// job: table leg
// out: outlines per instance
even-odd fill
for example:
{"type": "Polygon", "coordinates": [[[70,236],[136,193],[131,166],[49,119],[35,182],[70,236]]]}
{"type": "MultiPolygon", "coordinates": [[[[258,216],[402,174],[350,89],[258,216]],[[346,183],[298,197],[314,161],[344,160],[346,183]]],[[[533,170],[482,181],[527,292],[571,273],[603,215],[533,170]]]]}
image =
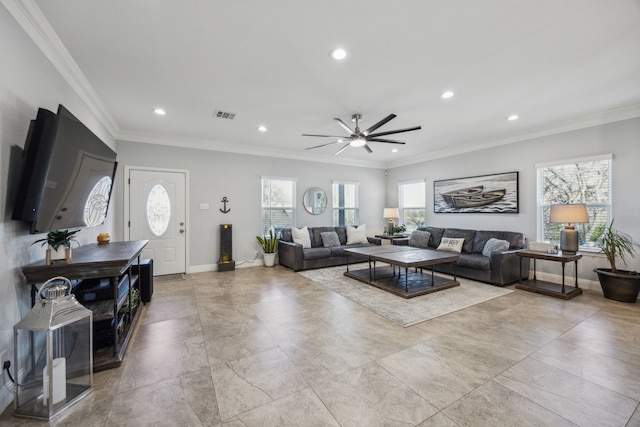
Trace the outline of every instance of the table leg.
{"type": "Polygon", "coordinates": [[[533,278],[534,282],[537,280],[536,275],[536,260],[534,257],[533,262],[533,278]]]}
{"type": "Polygon", "coordinates": [[[405,267],[405,293],[408,292],[408,269],[409,268],[405,267]]]}
{"type": "Polygon", "coordinates": [[[577,288],[579,288],[578,281],[578,260],[575,260],[574,270],[575,286],[577,288]]]}
{"type": "Polygon", "coordinates": [[[522,283],[522,257],[519,257],[519,283],[522,283]]]}
{"type": "Polygon", "coordinates": [[[565,292],[565,264],[566,263],[562,262],[562,286],[561,291],[563,295],[565,292]]]}

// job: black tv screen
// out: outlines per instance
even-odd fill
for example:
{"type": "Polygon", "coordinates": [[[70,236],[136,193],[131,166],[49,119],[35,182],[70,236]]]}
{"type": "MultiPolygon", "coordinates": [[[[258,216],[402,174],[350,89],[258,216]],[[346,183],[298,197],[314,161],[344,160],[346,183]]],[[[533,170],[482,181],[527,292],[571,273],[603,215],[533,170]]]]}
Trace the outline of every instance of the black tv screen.
{"type": "MultiPolygon", "coordinates": [[[[35,218],[13,218],[31,221],[31,233],[46,232],[51,230],[100,225],[104,222],[111,196],[113,182],[117,166],[116,153],[103,142],[71,113],[64,106],[60,105],[56,117],[52,149],[48,161],[46,179],[33,180],[31,193],[41,194],[35,218]]],[[[25,163],[24,174],[31,173],[25,163]]],[[[26,154],[27,159],[32,151],[30,146],[26,154]]],[[[33,138],[29,145],[34,142],[33,138]]]]}

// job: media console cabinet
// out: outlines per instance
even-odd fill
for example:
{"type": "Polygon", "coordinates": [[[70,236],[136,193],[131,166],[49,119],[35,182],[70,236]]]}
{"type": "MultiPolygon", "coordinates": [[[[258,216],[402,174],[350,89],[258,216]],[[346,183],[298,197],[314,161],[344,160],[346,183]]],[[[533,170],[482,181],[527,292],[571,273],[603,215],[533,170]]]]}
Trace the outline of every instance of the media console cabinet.
{"type": "Polygon", "coordinates": [[[140,262],[140,254],[149,241],[145,240],[139,241],[112,242],[107,244],[89,244],[73,249],[72,261],[68,263],[61,261],[46,266],[45,260],[21,267],[26,280],[31,286],[32,305],[35,301],[37,285],[57,276],[62,276],[79,285],[80,281],[96,279],[108,280],[110,298],[82,303],[93,311],[94,333],[94,372],[120,366],[125,354],[132,334],[141,312],[141,307],[132,308],[131,300],[133,289],[140,290],[138,275],[133,273],[132,264],[140,262]],[[112,334],[107,346],[96,346],[95,328],[98,323],[109,325],[108,333],[112,334]]]}

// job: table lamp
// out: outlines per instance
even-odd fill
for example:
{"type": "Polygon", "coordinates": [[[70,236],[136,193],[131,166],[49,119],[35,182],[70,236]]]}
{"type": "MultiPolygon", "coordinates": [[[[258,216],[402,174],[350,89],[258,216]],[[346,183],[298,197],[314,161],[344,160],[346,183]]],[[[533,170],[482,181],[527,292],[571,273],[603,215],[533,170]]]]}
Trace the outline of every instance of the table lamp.
{"type": "Polygon", "coordinates": [[[552,223],[568,223],[560,233],[560,248],[563,253],[572,254],[578,252],[579,242],[579,236],[578,232],[572,224],[579,223],[585,223],[589,222],[587,210],[585,204],[558,204],[556,205],[551,205],[549,222],[552,223]]]}
{"type": "Polygon", "coordinates": [[[392,221],[396,218],[399,218],[399,209],[397,208],[384,208],[383,215],[384,219],[388,219],[387,228],[387,234],[392,235],[393,233],[394,221],[392,221]]]}

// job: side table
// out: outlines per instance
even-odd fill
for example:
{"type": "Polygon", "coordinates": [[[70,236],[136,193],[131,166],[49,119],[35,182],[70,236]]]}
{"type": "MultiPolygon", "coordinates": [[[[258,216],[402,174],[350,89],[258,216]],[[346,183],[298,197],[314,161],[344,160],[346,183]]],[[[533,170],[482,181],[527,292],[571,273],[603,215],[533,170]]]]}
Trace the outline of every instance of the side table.
{"type": "Polygon", "coordinates": [[[375,235],[374,237],[384,240],[389,240],[389,244],[391,244],[394,239],[401,239],[409,237],[403,234],[382,234],[380,235],[375,235]]]}
{"type": "Polygon", "coordinates": [[[583,255],[579,253],[571,254],[565,254],[561,253],[555,254],[526,250],[516,252],[520,259],[520,280],[515,286],[516,289],[524,290],[564,299],[569,299],[582,294],[582,290],[578,285],[578,261],[583,255]],[[558,284],[541,280],[537,280],[536,273],[536,260],[562,262],[562,284],[558,284]],[[533,259],[533,280],[522,281],[522,258],[529,258],[533,259]],[[565,264],[569,262],[574,262],[574,286],[570,287],[565,287],[565,264]]]}

